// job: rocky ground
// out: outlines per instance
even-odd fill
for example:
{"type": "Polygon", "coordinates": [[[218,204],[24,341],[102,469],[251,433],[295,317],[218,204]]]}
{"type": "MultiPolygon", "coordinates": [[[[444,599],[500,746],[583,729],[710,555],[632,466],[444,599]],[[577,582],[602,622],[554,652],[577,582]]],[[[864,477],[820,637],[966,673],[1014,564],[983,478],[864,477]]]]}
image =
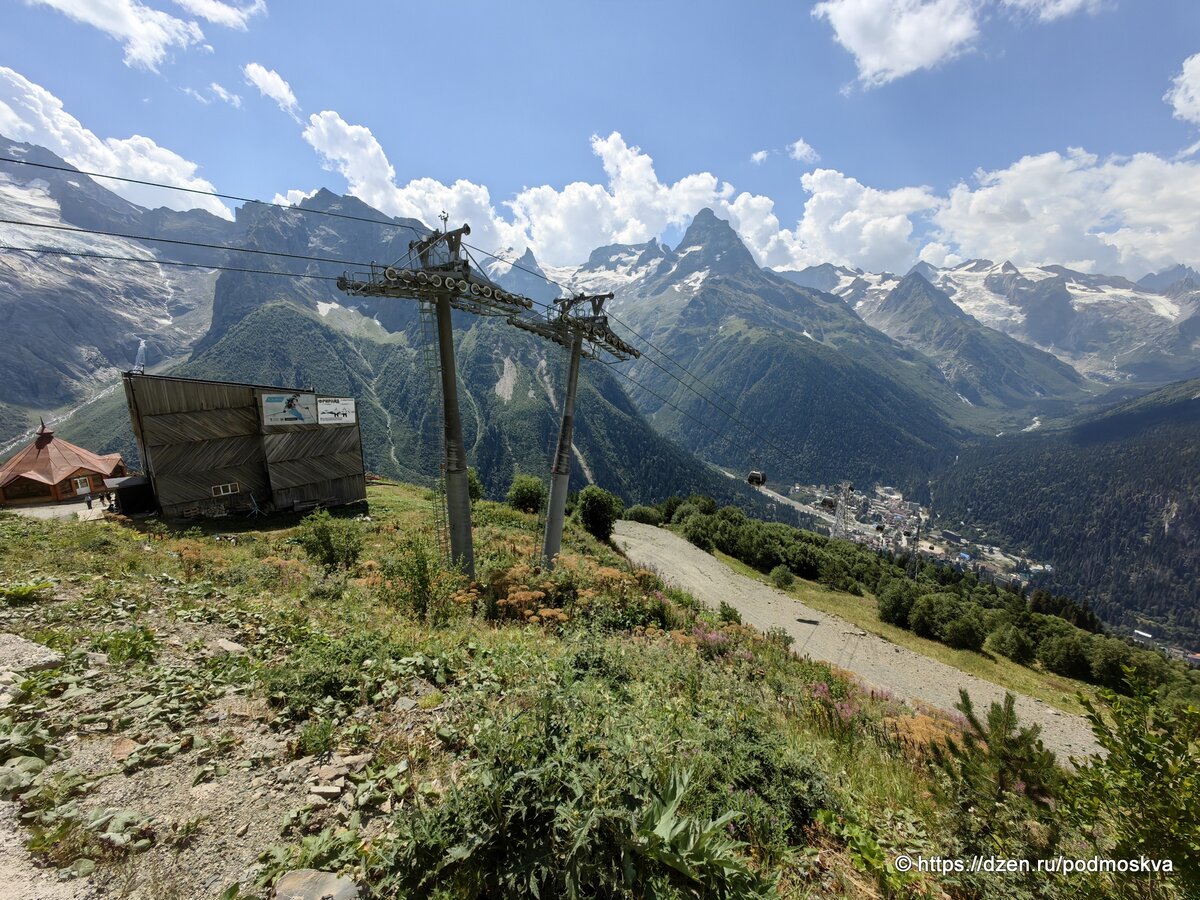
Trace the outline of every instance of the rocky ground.
{"type": "MultiPolygon", "coordinates": [[[[966,689],[978,707],[1002,700],[1006,689],[895,645],[840,618],[815,610],[781,591],[740,574],[668,530],[623,520],[617,523],[614,539],[634,564],[645,567],[715,608],[724,601],[737,609],[745,622],[763,630],[782,627],[796,640],[792,648],[801,655],[832,663],[857,675],[862,680],[902,698],[951,711],[959,698],[959,688],[966,689]]],[[[1016,707],[1021,721],[1040,724],[1045,745],[1063,759],[1091,754],[1098,750],[1089,722],[1084,717],[1071,715],[1030,697],[1016,696],[1016,707]]]]}
{"type": "MultiPolygon", "coordinates": [[[[79,592],[67,589],[47,602],[15,609],[0,608],[0,747],[7,762],[0,774],[0,900],[91,900],[266,896],[255,884],[262,855],[294,836],[349,819],[372,788],[377,769],[373,752],[341,747],[330,754],[299,756],[297,731],[280,721],[248,677],[255,660],[248,646],[267,637],[254,622],[214,623],[213,611],[177,603],[160,593],[161,606],[136,617],[137,626],[122,627],[135,616],[128,602],[95,603],[83,617],[100,633],[126,636],[106,651],[57,652],[11,631],[51,640],[64,619],[80,614],[79,592]]],[[[311,900],[328,895],[343,899],[355,896],[352,882],[324,879],[313,871],[280,881],[271,896],[311,900]]],[[[418,705],[423,688],[417,684],[386,711],[412,733],[437,716],[418,705]]]]}

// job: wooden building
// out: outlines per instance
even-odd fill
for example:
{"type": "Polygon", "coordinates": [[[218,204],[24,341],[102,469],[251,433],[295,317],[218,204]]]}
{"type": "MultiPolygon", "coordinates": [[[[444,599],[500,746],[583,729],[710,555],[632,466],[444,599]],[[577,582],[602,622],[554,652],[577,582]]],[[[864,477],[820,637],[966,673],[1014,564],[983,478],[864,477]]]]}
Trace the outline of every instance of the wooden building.
{"type": "Polygon", "coordinates": [[[77,501],[105,491],[104,479],[125,475],[125,467],[120,454],[99,455],[58,438],[43,422],[37,433],[35,440],[20,450],[0,467],[0,505],[17,505],[77,501]]]}
{"type": "Polygon", "coordinates": [[[305,509],[365,499],[365,472],[355,400],[321,396],[310,390],[125,373],[124,385],[137,445],[162,514],[174,518],[226,515],[235,512],[305,509]]]}

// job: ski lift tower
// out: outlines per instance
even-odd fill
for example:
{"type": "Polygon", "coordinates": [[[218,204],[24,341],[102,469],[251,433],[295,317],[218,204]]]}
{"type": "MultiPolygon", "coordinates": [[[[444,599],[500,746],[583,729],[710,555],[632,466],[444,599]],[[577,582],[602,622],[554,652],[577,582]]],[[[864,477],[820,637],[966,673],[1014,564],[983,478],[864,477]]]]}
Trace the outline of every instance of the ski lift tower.
{"type": "Polygon", "coordinates": [[[446,231],[435,230],[423,238],[410,242],[408,255],[394,266],[371,265],[368,273],[344,273],[337,281],[338,289],[355,296],[413,299],[420,303],[423,317],[432,313],[436,321],[437,361],[442,388],[445,490],[445,511],[449,526],[451,559],[471,580],[475,578],[467,461],[459,408],[451,317],[454,309],[478,315],[509,317],[533,308],[531,299],[502,290],[474,271],[461,243],[471,230],[467,224],[457,229],[446,231]]]}
{"type": "Polygon", "coordinates": [[[547,567],[552,567],[561,545],[572,453],[574,414],[580,360],[584,355],[595,360],[604,352],[618,360],[640,357],[640,353],[613,332],[603,311],[603,304],[614,297],[612,293],[598,295],[579,295],[554,300],[555,309],[548,310],[545,318],[509,318],[510,324],[550,340],[570,350],[569,368],[558,441],[551,466],[551,487],[549,496],[544,539],[543,556],[547,567]]]}

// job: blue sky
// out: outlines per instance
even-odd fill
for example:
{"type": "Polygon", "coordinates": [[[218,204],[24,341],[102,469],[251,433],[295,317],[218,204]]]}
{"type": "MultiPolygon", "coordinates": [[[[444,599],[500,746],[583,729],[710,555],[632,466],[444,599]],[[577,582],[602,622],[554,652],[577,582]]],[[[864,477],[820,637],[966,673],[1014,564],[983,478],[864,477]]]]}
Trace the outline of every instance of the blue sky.
{"type": "Polygon", "coordinates": [[[1200,263],[1195,234],[1200,206],[1200,4],[1183,0],[829,0],[823,3],[396,3],[222,2],[218,0],[4,0],[5,27],[0,35],[0,133],[46,145],[78,165],[267,198],[321,187],[354,192],[388,212],[427,219],[445,207],[498,247],[530,245],[548,263],[572,263],[598,243],[676,236],[698,207],[709,204],[732,220],[762,263],[786,268],[824,261],[896,270],[922,257],[940,264],[975,255],[1010,256],[1020,264],[1051,262],[1134,275],[1175,262],[1200,263]],[[800,138],[812,151],[788,153],[800,138]]]}

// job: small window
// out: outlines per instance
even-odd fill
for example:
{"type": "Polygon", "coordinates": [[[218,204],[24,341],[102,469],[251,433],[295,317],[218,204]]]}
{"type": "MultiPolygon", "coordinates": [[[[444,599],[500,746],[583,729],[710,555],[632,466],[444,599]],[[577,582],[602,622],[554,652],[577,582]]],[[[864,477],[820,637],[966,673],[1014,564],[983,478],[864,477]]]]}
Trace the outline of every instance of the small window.
{"type": "Polygon", "coordinates": [[[89,478],[85,476],[72,479],[72,485],[75,493],[85,493],[90,491],[90,483],[89,478]]]}
{"type": "Polygon", "coordinates": [[[226,483],[228,484],[212,485],[212,496],[219,497],[235,494],[240,492],[240,486],[238,482],[226,483]]]}

